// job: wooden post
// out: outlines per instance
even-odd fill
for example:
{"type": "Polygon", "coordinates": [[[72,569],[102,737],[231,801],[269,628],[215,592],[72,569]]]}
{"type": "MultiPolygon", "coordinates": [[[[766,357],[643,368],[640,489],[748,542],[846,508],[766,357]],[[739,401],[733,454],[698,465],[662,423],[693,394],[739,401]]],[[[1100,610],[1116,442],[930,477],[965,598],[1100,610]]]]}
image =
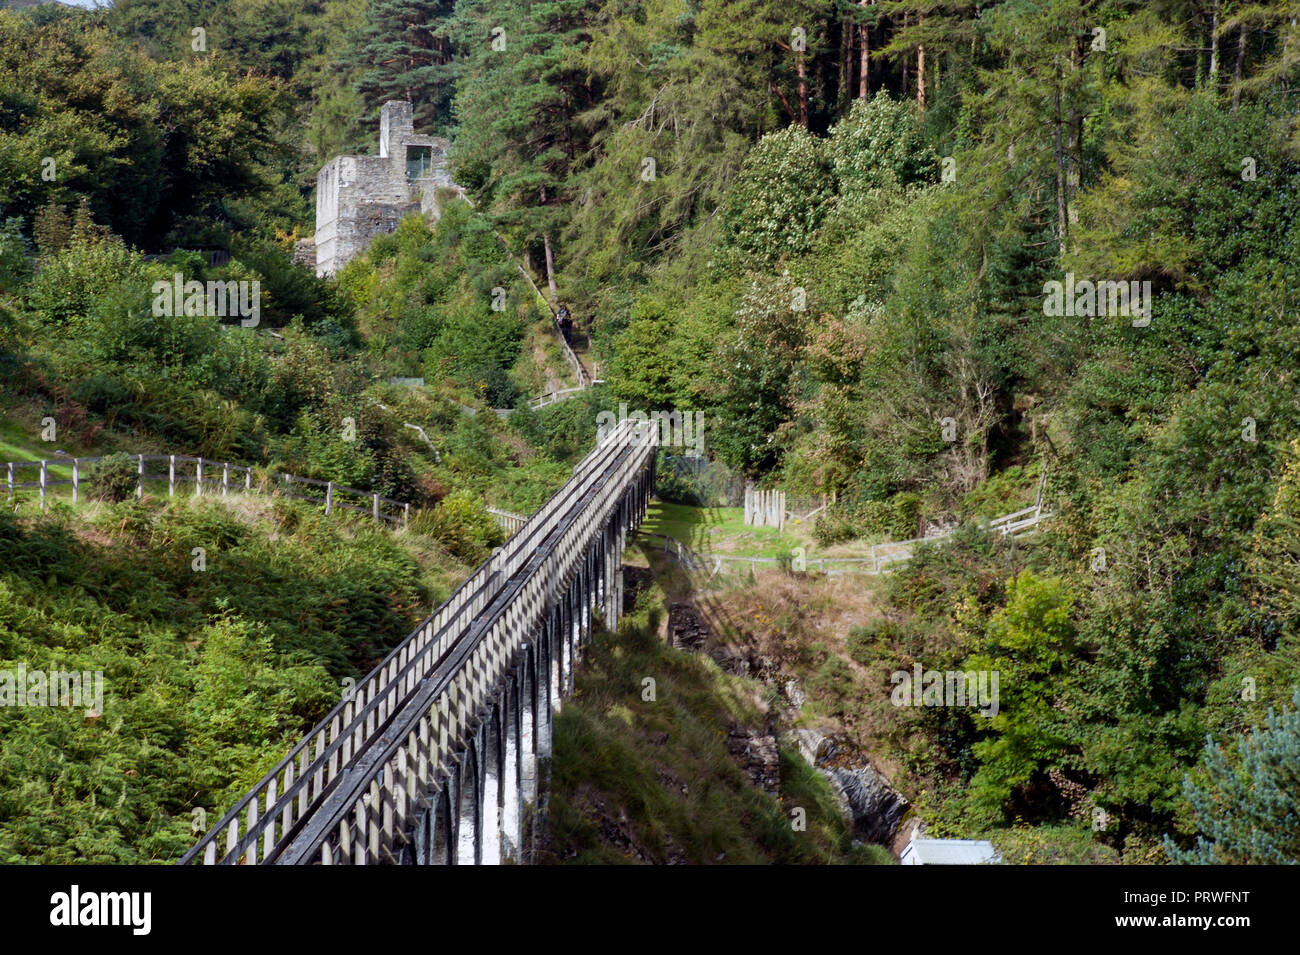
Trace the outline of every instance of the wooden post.
{"type": "Polygon", "coordinates": [[[40,507],[43,512],[46,508],[46,496],[47,474],[47,461],[41,459],[40,466],[40,507]]]}
{"type": "Polygon", "coordinates": [[[138,467],[137,498],[143,498],[144,471],[144,455],[138,455],[138,467]]]}
{"type": "Polygon", "coordinates": [[[197,459],[196,470],[196,485],[195,496],[201,496],[202,492],[203,472],[203,460],[201,456],[197,459]]]}
{"type": "Polygon", "coordinates": [[[327,516],[331,514],[332,508],[333,484],[332,482],[327,482],[327,489],[325,505],[325,513],[327,516]]]}
{"type": "Polygon", "coordinates": [[[174,497],[175,491],[175,455],[169,455],[169,497],[174,497]]]}
{"type": "MultiPolygon", "coordinates": [[[[246,822],[247,834],[252,835],[258,819],[258,808],[257,801],[255,797],[248,803],[246,822]]],[[[250,865],[256,864],[257,858],[257,841],[253,838],[246,851],[245,864],[250,865]]]]}
{"type": "Polygon", "coordinates": [[[14,486],[14,463],[10,461],[7,465],[7,475],[8,495],[11,500],[13,498],[14,486]]]}
{"type": "Polygon", "coordinates": [[[73,479],[73,492],[72,499],[74,504],[78,503],[79,497],[79,464],[78,459],[74,457],[73,462],[72,481],[73,479]]]}
{"type": "Polygon", "coordinates": [[[246,470],[245,491],[251,491],[251,467],[246,470]]]}
{"type": "Polygon", "coordinates": [[[277,799],[277,785],[276,778],[271,778],[266,791],[264,809],[267,822],[263,832],[263,850],[262,855],[264,859],[269,856],[274,846],[276,825],[274,809],[277,799]]]}
{"type": "Polygon", "coordinates": [[[403,506],[403,526],[405,527],[409,526],[409,516],[410,504],[406,502],[403,506]]]}
{"type": "Polygon", "coordinates": [[[379,496],[377,493],[373,495],[373,517],[377,523],[380,519],[380,503],[379,496]]]}
{"type": "Polygon", "coordinates": [[[229,481],[229,463],[223,463],[222,490],[222,496],[224,497],[228,495],[229,481]]]}

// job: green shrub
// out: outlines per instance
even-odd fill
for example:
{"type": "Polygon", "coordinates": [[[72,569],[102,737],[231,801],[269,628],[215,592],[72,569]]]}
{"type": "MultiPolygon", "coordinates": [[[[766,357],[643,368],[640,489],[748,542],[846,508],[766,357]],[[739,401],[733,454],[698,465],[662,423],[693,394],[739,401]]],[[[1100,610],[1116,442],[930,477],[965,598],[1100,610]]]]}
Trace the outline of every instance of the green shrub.
{"type": "Polygon", "coordinates": [[[105,457],[87,468],[87,485],[91,496],[98,499],[113,502],[120,502],[134,495],[138,484],[138,459],[122,452],[105,457]]]}
{"type": "Polygon", "coordinates": [[[443,498],[435,508],[419,513],[412,523],[413,530],[437,537],[452,556],[469,564],[476,564],[485,559],[491,548],[501,545],[505,538],[504,532],[485,508],[480,499],[469,491],[455,491],[443,498]]]}
{"type": "Polygon", "coordinates": [[[824,158],[821,141],[799,126],[792,127],[764,136],[750,151],[723,207],[723,224],[729,244],[773,262],[783,254],[805,252],[833,196],[832,180],[824,158]]]}
{"type": "Polygon", "coordinates": [[[868,665],[882,653],[888,652],[890,643],[897,641],[901,635],[901,629],[897,623],[888,619],[881,619],[862,626],[856,626],[849,629],[846,640],[846,648],[850,657],[859,664],[868,665]]]}
{"type": "Polygon", "coordinates": [[[70,244],[56,255],[41,260],[39,270],[26,287],[28,307],[52,324],[63,325],[71,321],[85,318],[93,312],[107,293],[122,287],[143,287],[143,259],[115,238],[84,231],[75,233],[70,244]]]}
{"type": "Polygon", "coordinates": [[[856,696],[852,670],[842,659],[836,656],[829,656],[807,682],[809,694],[816,701],[823,712],[839,717],[847,715],[849,701],[856,696]]]}
{"type": "Polygon", "coordinates": [[[814,525],[813,531],[814,537],[818,544],[824,547],[853,539],[858,536],[857,526],[846,511],[827,511],[818,517],[814,525]]]}
{"type": "Polygon", "coordinates": [[[1208,737],[1198,770],[1185,778],[1184,792],[1198,833],[1194,847],[1184,850],[1166,836],[1165,849],[1171,859],[1177,863],[1223,865],[1295,863],[1300,856],[1300,822],[1295,811],[1296,781],[1300,776],[1300,690],[1295,690],[1291,708],[1283,707],[1280,713],[1270,709],[1265,725],[1248,734],[1238,734],[1226,751],[1208,737]]]}
{"type": "Polygon", "coordinates": [[[841,194],[857,195],[867,189],[887,187],[892,184],[903,185],[933,178],[938,167],[937,157],[922,137],[918,112],[910,102],[894,100],[882,90],[869,100],[856,100],[846,119],[832,127],[825,149],[841,194]]]}
{"type": "Polygon", "coordinates": [[[0,221],[0,293],[16,289],[26,278],[30,270],[26,257],[28,246],[21,232],[22,218],[11,217],[0,221]]]}
{"type": "Polygon", "coordinates": [[[887,531],[893,539],[910,539],[918,534],[921,508],[921,498],[912,492],[901,492],[891,497],[887,531]]]}
{"type": "Polygon", "coordinates": [[[864,537],[878,537],[890,540],[907,540],[916,537],[921,509],[921,498],[912,492],[900,492],[887,501],[873,500],[861,501],[848,507],[826,512],[818,518],[814,526],[814,536],[820,546],[824,546],[864,537]]]}

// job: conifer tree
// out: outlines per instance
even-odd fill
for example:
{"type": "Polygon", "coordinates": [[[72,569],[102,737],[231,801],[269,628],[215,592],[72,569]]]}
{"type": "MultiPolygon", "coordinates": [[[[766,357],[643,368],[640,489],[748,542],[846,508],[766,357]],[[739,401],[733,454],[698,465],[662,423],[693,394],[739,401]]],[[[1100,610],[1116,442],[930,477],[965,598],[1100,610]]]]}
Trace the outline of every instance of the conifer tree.
{"type": "Polygon", "coordinates": [[[456,165],[466,184],[476,188],[499,223],[515,233],[520,247],[538,246],[552,292],[555,288],[555,240],[569,195],[569,173],[585,145],[574,117],[592,104],[593,91],[580,60],[588,39],[583,0],[557,0],[527,4],[514,0],[491,2],[469,0],[458,5],[455,29],[466,49],[455,105],[457,121],[456,165]]]}
{"type": "Polygon", "coordinates": [[[450,22],[455,0],[370,0],[365,25],[353,39],[343,66],[363,70],[355,88],[363,95],[370,110],[375,111],[387,100],[404,99],[413,103],[416,128],[439,127],[448,124],[453,78],[452,60],[453,48],[450,22]]]}
{"type": "Polygon", "coordinates": [[[1190,775],[1184,783],[1184,794],[1190,804],[1199,832],[1195,845],[1185,851],[1166,838],[1166,851],[1174,862],[1193,864],[1294,864],[1300,861],[1300,817],[1295,809],[1300,798],[1300,689],[1293,695],[1293,708],[1283,708],[1280,714],[1271,710],[1264,726],[1249,734],[1239,734],[1227,752],[1208,738],[1198,779],[1190,775]]]}

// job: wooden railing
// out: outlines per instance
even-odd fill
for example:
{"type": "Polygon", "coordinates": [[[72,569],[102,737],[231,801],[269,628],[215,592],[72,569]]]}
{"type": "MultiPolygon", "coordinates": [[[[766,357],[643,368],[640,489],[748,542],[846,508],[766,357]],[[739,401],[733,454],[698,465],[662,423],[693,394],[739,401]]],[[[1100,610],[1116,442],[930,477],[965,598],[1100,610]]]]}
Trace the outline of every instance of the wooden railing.
{"type": "Polygon", "coordinates": [[[512,534],[519,530],[529,519],[525,516],[491,507],[485,509],[507,533],[512,534]]]}
{"type": "Polygon", "coordinates": [[[535,410],[570,398],[586,390],[586,386],[578,386],[544,393],[529,400],[529,406],[535,410]]]}
{"type": "MultiPolygon", "coordinates": [[[[179,489],[192,484],[194,495],[215,494],[225,496],[232,492],[274,494],[322,505],[327,515],[341,509],[370,514],[375,521],[406,524],[409,520],[410,504],[332,482],[299,477],[284,473],[276,475],[247,466],[182,455],[142,455],[129,456],[136,467],[136,497],[142,497],[146,486],[166,484],[169,497],[174,497],[179,489]],[[165,463],[166,469],[149,467],[165,463]]],[[[69,456],[42,460],[0,462],[5,474],[8,498],[12,501],[17,490],[38,489],[40,510],[45,510],[55,488],[71,487],[71,502],[78,503],[86,478],[85,467],[104,461],[105,457],[77,457],[69,456]],[[34,480],[19,480],[34,470],[34,480]]]]}
{"type": "Polygon", "coordinates": [[[430,777],[452,763],[485,703],[516,658],[561,582],[568,578],[630,490],[653,465],[657,436],[653,430],[625,421],[577,466],[573,478],[554,494],[436,610],[374,669],[183,857],[182,864],[322,864],[376,862],[390,857],[417,807],[430,777]]]}

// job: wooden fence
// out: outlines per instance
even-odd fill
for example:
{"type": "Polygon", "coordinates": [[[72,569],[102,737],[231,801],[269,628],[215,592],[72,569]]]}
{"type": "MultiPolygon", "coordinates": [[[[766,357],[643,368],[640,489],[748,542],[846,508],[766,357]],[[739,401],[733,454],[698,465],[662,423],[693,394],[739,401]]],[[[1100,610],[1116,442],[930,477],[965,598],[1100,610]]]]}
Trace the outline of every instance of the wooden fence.
{"type": "Polygon", "coordinates": [[[783,529],[786,515],[786,492],[775,490],[765,491],[746,486],[744,502],[744,524],[751,526],[766,526],[783,529]]]}
{"type": "MultiPolygon", "coordinates": [[[[942,542],[950,538],[956,531],[948,531],[941,535],[872,545],[869,556],[812,558],[792,557],[754,557],[697,553],[687,545],[667,535],[642,533],[641,536],[664,540],[664,552],[693,573],[707,573],[710,579],[722,569],[737,565],[748,565],[751,571],[761,567],[773,568],[784,566],[797,571],[817,570],[832,576],[852,573],[878,575],[895,564],[909,560],[918,545],[942,542]]],[[[1034,533],[1039,524],[1051,517],[1051,513],[1044,512],[1041,503],[991,520],[987,523],[990,531],[1003,537],[1018,538],[1034,533]]]]}
{"type": "Polygon", "coordinates": [[[519,530],[529,519],[524,515],[517,514],[491,507],[486,507],[487,511],[508,534],[512,534],[519,530]]]}
{"type": "MultiPolygon", "coordinates": [[[[225,496],[233,492],[272,494],[321,505],[328,515],[339,509],[369,514],[376,522],[409,523],[410,504],[332,482],[299,477],[284,473],[276,475],[247,466],[182,455],[130,455],[136,467],[136,497],[143,497],[146,485],[166,485],[169,498],[191,485],[194,497],[209,494],[225,496]]],[[[0,463],[5,471],[7,496],[12,502],[16,491],[38,489],[40,510],[45,510],[56,488],[71,488],[71,501],[78,504],[86,478],[85,467],[104,461],[104,457],[76,457],[68,456],[36,461],[12,461],[0,463]]]]}

